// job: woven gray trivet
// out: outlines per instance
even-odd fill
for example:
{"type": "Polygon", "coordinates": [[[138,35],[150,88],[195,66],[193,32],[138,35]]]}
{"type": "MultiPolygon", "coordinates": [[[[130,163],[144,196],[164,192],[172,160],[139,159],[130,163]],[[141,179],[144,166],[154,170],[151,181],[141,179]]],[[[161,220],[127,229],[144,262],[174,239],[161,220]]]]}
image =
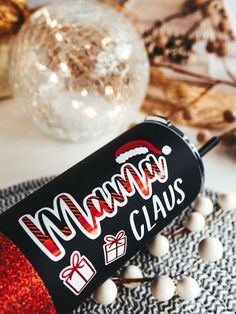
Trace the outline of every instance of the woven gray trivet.
{"type": "MultiPolygon", "coordinates": [[[[129,290],[123,287],[119,287],[118,297],[114,303],[107,307],[96,304],[92,299],[88,299],[80,305],[73,313],[80,313],[93,314],[91,313],[118,314],[144,313],[147,314],[157,313],[166,314],[201,314],[236,314],[236,209],[235,211],[222,214],[220,218],[200,233],[175,236],[170,242],[170,250],[169,254],[161,259],[152,257],[145,249],[132,258],[129,263],[139,266],[142,270],[145,276],[153,276],[156,274],[176,274],[188,266],[197,256],[197,245],[200,239],[206,235],[210,235],[219,239],[222,243],[224,247],[224,255],[222,259],[216,263],[199,263],[191,270],[190,275],[197,280],[201,287],[201,296],[193,302],[183,302],[176,296],[168,302],[159,303],[151,296],[149,284],[144,284],[133,290],[129,290]]],[[[50,178],[43,178],[22,183],[0,191],[0,213],[25,197],[47,182],[50,178]]],[[[181,224],[186,213],[184,213],[175,219],[165,230],[178,228],[181,224]]],[[[210,191],[203,192],[212,199],[215,205],[215,210],[217,207],[216,200],[217,194],[210,191]]]]}

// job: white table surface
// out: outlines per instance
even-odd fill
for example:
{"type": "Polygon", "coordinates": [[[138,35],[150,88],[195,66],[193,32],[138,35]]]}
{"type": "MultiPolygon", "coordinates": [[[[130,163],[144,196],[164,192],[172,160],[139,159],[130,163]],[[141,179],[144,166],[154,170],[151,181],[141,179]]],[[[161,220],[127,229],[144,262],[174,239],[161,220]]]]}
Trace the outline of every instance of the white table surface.
{"type": "MultiPolygon", "coordinates": [[[[58,141],[43,134],[25,117],[15,103],[13,98],[8,100],[0,101],[0,189],[27,180],[40,177],[55,175],[59,174],[85,157],[112,139],[115,135],[111,135],[90,142],[82,143],[70,143],[58,141]]],[[[206,172],[206,187],[219,191],[229,192],[236,192],[236,151],[231,151],[231,154],[225,152],[225,148],[219,147],[204,157],[205,168],[206,172]]],[[[195,131],[184,128],[184,130],[193,140],[195,137],[195,131]]]]}

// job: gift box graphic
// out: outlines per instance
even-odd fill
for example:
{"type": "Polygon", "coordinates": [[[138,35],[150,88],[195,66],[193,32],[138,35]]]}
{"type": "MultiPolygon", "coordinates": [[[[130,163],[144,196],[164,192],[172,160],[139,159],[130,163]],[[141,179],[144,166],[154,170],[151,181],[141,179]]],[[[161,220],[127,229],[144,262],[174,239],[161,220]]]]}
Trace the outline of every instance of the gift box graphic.
{"type": "Polygon", "coordinates": [[[125,231],[122,230],[118,232],[116,236],[110,235],[105,236],[105,238],[104,239],[106,243],[103,245],[104,255],[105,265],[109,264],[126,254],[127,242],[127,238],[125,234],[125,231]]]}
{"type": "Polygon", "coordinates": [[[79,294],[91,280],[94,276],[96,274],[96,270],[91,262],[84,256],[80,256],[80,254],[78,251],[74,251],[71,256],[70,261],[71,265],[66,267],[62,270],[60,274],[60,278],[63,282],[74,294],[79,295],[79,294]]]}

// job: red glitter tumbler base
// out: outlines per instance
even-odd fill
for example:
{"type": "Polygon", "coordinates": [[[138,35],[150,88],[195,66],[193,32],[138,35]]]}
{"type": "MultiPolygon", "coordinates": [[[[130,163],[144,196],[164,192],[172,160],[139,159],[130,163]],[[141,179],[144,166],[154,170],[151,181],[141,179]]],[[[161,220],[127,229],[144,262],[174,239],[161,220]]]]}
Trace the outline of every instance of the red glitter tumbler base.
{"type": "Polygon", "coordinates": [[[55,307],[49,294],[43,282],[33,267],[20,250],[4,235],[0,232],[0,314],[51,314],[56,313],[55,307]]]}

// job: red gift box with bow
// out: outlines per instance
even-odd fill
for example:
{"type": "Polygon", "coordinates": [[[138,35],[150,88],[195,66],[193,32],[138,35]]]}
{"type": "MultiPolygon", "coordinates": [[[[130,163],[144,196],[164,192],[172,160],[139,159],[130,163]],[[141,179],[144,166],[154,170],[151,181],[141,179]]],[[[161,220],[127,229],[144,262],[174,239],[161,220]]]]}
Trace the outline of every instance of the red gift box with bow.
{"type": "Polygon", "coordinates": [[[60,278],[63,282],[74,294],[79,295],[79,294],[91,280],[94,276],[96,273],[96,271],[92,263],[84,256],[80,256],[80,254],[78,251],[74,251],[71,256],[70,261],[71,265],[66,267],[62,270],[60,274],[60,278]]]}
{"type": "Polygon", "coordinates": [[[105,238],[104,239],[106,243],[103,246],[105,262],[106,265],[113,262],[121,257],[126,254],[127,240],[127,238],[125,234],[125,231],[122,230],[118,232],[116,236],[110,235],[105,236],[105,238]]]}

